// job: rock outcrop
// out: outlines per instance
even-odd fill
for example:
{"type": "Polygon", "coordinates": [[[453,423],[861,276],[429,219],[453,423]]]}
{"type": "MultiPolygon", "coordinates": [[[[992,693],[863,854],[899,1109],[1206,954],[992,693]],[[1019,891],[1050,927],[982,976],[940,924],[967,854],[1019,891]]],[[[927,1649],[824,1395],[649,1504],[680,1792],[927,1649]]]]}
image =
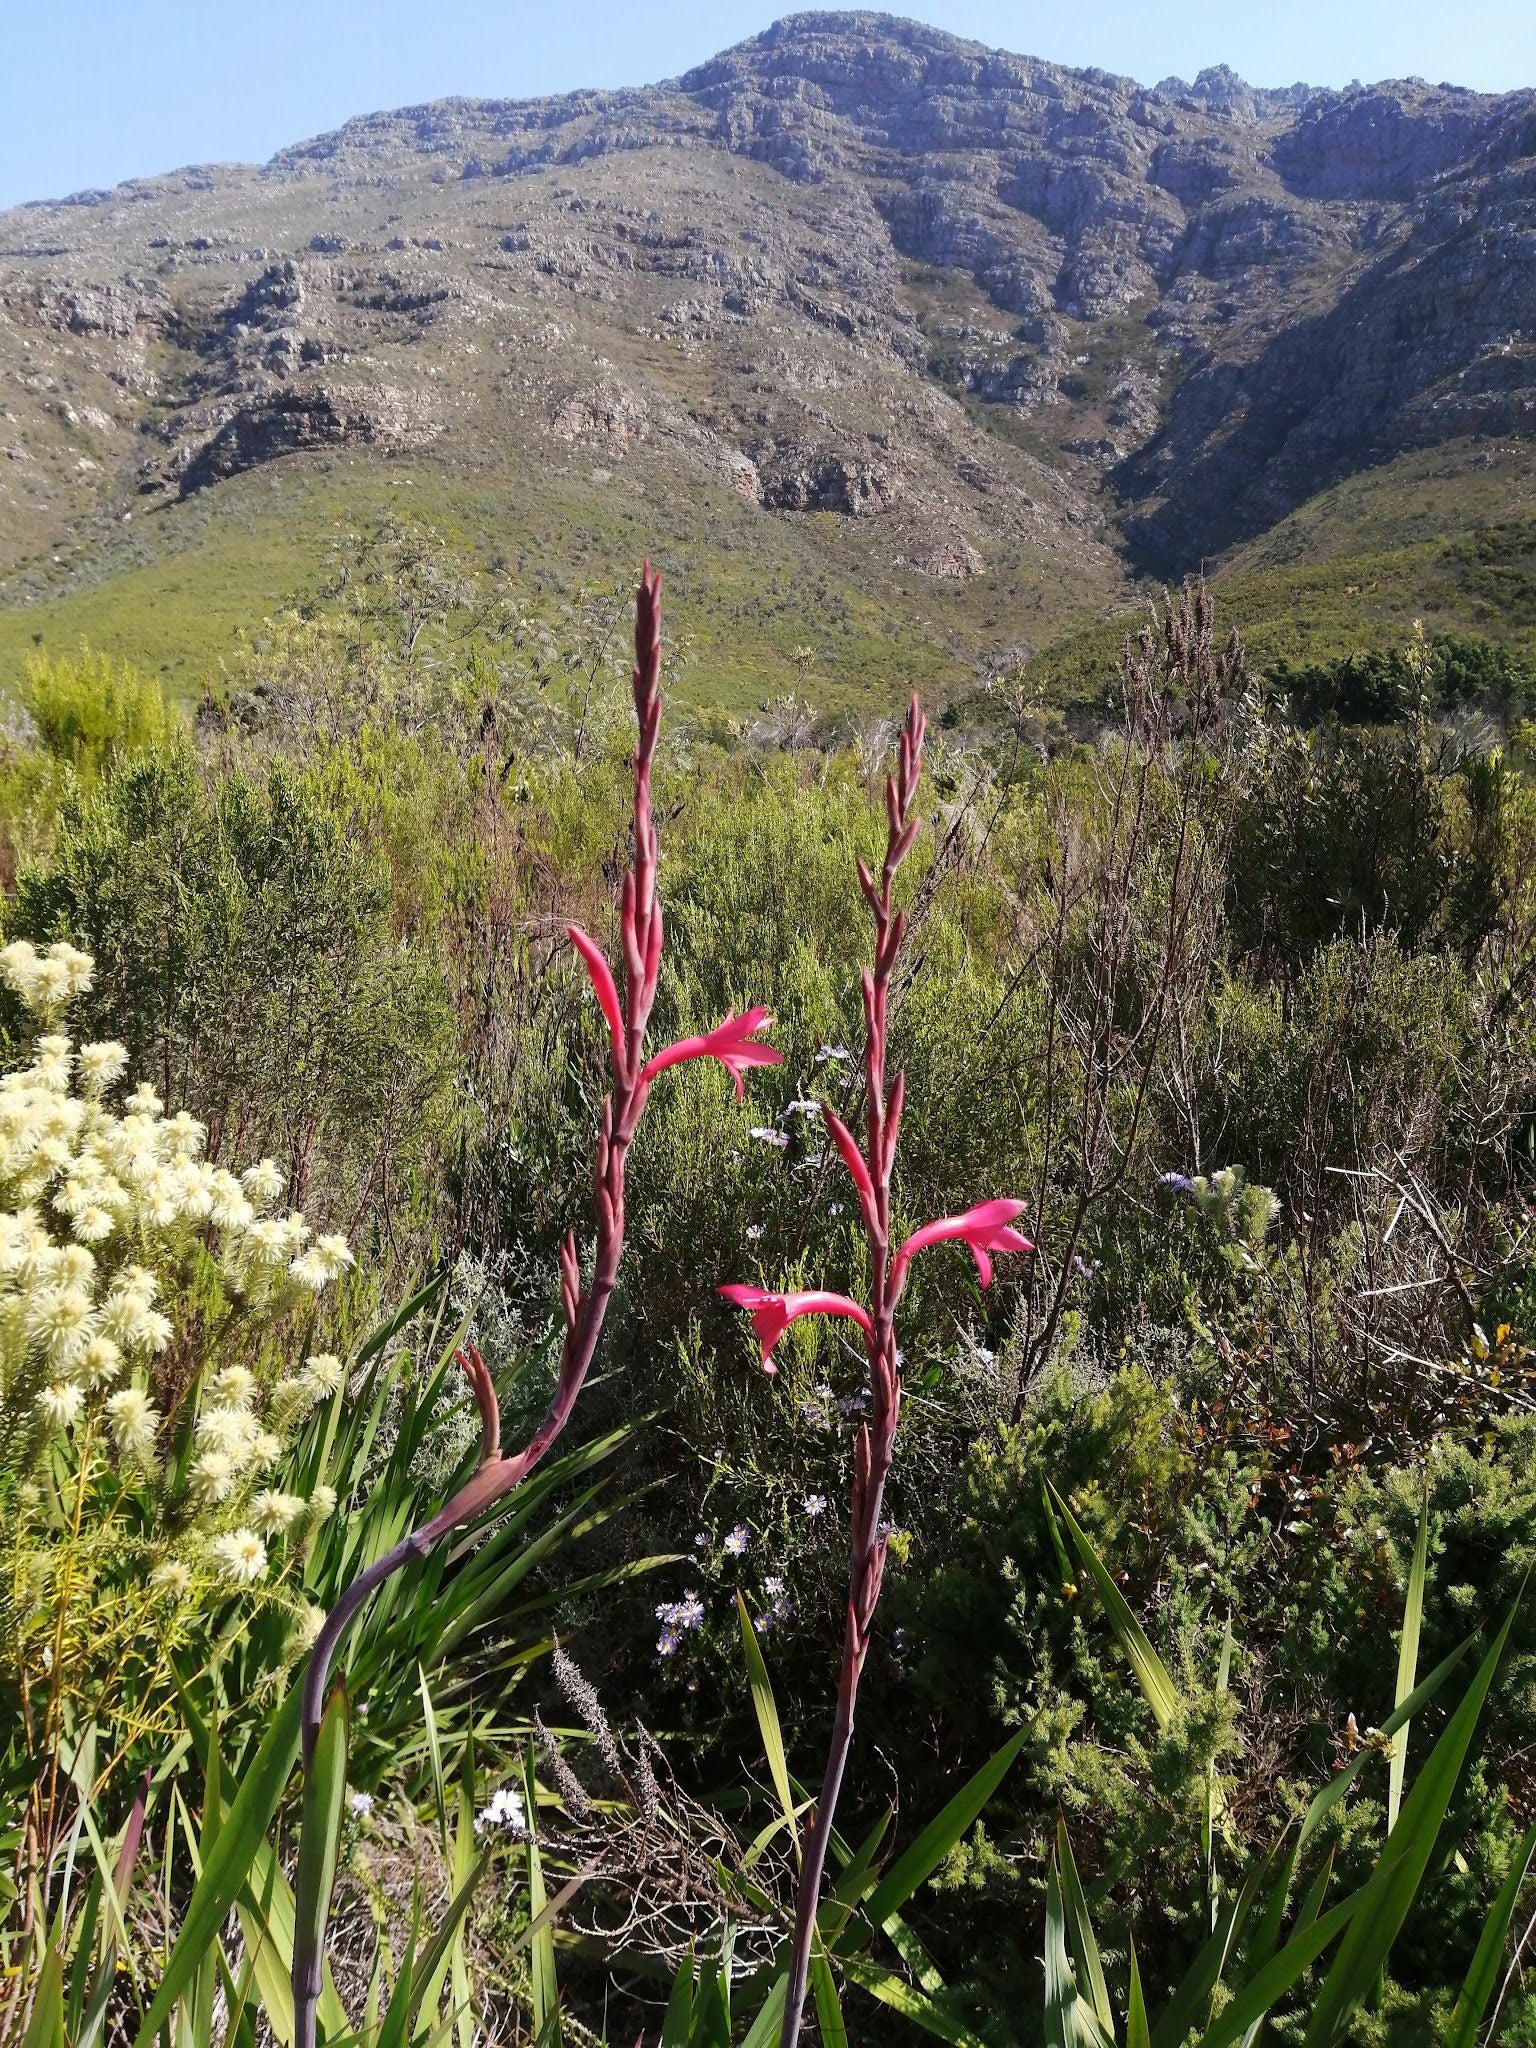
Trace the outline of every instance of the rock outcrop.
{"type": "Polygon", "coordinates": [[[223,424],[197,447],[184,443],[167,467],[183,496],[253,467],[304,451],[362,445],[392,455],[426,446],[440,430],[420,398],[385,386],[318,387],[280,391],[238,406],[223,424]]]}
{"type": "Polygon", "coordinates": [[[619,460],[676,500],[720,482],[739,514],[794,521],[832,512],[875,560],[947,582],[988,578],[1031,546],[1102,603],[1130,565],[1177,573],[1269,528],[1333,480],[1415,450],[1536,440],[1536,92],[1487,96],[1410,80],[1341,92],[1253,88],[1221,66],[1154,86],[1009,55],[883,14],[796,14],[674,82],[522,102],[456,99],[359,120],[253,168],[211,167],[0,215],[0,401],[7,456],[0,496],[57,524],[85,502],[119,519],[138,487],[185,496],[259,466],[347,449],[391,462],[431,446],[443,465],[478,464],[487,445],[573,476],[619,460]]]}

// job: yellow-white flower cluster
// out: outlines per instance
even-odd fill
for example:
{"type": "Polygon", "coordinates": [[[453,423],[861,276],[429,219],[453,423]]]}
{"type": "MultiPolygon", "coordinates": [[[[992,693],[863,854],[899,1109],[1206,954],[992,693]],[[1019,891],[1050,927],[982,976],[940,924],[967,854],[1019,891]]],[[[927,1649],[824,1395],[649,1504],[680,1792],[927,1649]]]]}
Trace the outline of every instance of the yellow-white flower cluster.
{"type": "MultiPolygon", "coordinates": [[[[345,1237],[313,1233],[301,1213],[276,1211],[285,1176],[269,1158],[237,1175],[204,1159],[205,1127],[184,1110],[168,1116],[154,1087],[142,1082],[114,1109],[106,1100],[129,1065],[125,1048],[113,1042],[77,1044],[59,1028],[70,1002],[92,985],[93,959],[67,944],[39,950],[22,940],[0,948],[0,975],[43,1026],[29,1063],[0,1077],[0,1401],[11,1415],[27,1407],[44,1434],[77,1432],[90,1422],[123,1466],[153,1473],[163,1419],[151,1393],[153,1361],[175,1343],[176,1329],[161,1305],[163,1281],[194,1250],[214,1257],[228,1292],[251,1308],[270,1310],[315,1296],[352,1264],[345,1237]]],[[[188,1504],[213,1516],[242,1512],[254,1526],[220,1530],[205,1553],[217,1574],[233,1584],[253,1584],[268,1568],[267,1541],[330,1510],[263,1485],[283,1446],[258,1411],[258,1385],[246,1368],[233,1364],[212,1375],[200,1390],[186,1480],[188,1504]]],[[[274,1392],[271,1419],[297,1418],[345,1380],[339,1360],[322,1353],[274,1392]]],[[[186,1566],[173,1558],[159,1568],[158,1591],[180,1595],[186,1566]]]]}

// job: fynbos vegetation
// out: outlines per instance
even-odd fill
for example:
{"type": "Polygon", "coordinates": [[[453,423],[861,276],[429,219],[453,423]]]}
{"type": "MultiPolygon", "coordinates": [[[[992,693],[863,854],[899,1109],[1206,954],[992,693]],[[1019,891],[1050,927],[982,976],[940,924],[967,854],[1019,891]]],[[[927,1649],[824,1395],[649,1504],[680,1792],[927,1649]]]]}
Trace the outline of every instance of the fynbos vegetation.
{"type": "Polygon", "coordinates": [[[39,659],[17,681],[0,767],[8,860],[0,1088],[0,2038],[38,2048],[602,2041],[667,2048],[936,2039],[991,2048],[1525,2041],[1536,1638],[1523,1582],[1536,1553],[1531,1182],[1536,1111],[1536,824],[1523,687],[1507,661],[1426,632],[1331,668],[1261,668],[1191,587],[1122,647],[1097,723],[1074,738],[1008,677],[935,717],[836,719],[798,695],[736,722],[660,709],[668,661],[656,576],[641,578],[630,669],[623,596],[494,602],[441,535],[397,525],[344,552],[327,596],[267,623],[192,722],[121,664],[39,659]]]}

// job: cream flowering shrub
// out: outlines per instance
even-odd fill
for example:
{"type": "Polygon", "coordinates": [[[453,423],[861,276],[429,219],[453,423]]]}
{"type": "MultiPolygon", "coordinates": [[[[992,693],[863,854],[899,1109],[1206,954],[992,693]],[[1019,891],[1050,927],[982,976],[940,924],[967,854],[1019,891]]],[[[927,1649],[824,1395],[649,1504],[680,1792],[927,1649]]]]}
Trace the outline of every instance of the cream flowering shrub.
{"type": "Polygon", "coordinates": [[[0,975],[38,1023],[29,1062],[0,1077],[0,1656],[0,1696],[12,1693],[33,1736],[67,1713],[107,1728],[152,1720],[172,1652],[227,1616],[230,1600],[279,1600],[292,1611],[296,1650],[312,1632],[310,1608],[296,1589],[303,1539],[337,1504],[329,1487],[306,1499],[281,1489],[273,1475],[289,1436],[346,1378],[340,1359],[322,1352],[268,1390],[231,1351],[260,1355],[251,1338],[308,1305],[353,1262],[344,1237],[313,1232],[301,1214],[277,1210],[285,1178],[269,1159],[237,1175],[204,1159],[205,1128],[185,1111],[170,1116],[148,1082],[121,1092],[128,1061],[121,1044],[75,1044],[63,1027],[71,1001],[90,987],[93,961],[71,946],[0,948],[0,975]]]}

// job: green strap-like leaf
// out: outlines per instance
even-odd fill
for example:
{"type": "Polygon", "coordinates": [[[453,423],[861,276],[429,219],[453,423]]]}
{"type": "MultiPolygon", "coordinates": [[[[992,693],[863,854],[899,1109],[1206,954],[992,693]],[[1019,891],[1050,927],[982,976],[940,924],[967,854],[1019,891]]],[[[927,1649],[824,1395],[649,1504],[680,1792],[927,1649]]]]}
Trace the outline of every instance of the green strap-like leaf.
{"type": "Polygon", "coordinates": [[[1517,1900],[1536,1851],[1536,1826],[1525,1836],[1511,1864],[1510,1871],[1482,1931],[1474,1957],[1453,2010],[1445,2038],[1445,2048],[1475,2048],[1484,2013],[1497,1981],[1509,1928],[1517,1900]]]}
{"type": "Polygon", "coordinates": [[[1263,1859],[1251,1868],[1238,1895],[1219,1918],[1217,1926],[1196,1957],[1165,2008],[1152,2027],[1153,2048],[1179,2048],[1192,2028],[1199,2024],[1237,1942],[1260,1900],[1268,1897],[1284,1859],[1284,1836],[1263,1859]]]}
{"type": "Polygon", "coordinates": [[[696,1979],[694,1960],[691,1951],[679,1965],[663,2021],[658,2048],[690,2048],[694,1987],[696,1979]]]}
{"type": "Polygon", "coordinates": [[[1126,2048],[1151,2048],[1151,2039],[1134,1941],[1128,1937],[1129,1970],[1130,1974],[1126,2032],[1126,2048]]]}
{"type": "Polygon", "coordinates": [[[51,1943],[38,1976],[30,2020],[20,2048],[65,2048],[64,2023],[64,1977],[62,1956],[57,1948],[51,1943]]]}
{"type": "MultiPolygon", "coordinates": [[[[788,1988],[786,1977],[780,1976],[772,1986],[764,2003],[743,2041],[742,2048],[768,2048],[778,2035],[782,2023],[788,1988]]],[[[727,2032],[723,2048],[729,2048],[729,2036],[727,2032]]],[[[716,2048],[712,2039],[707,2048],[716,2048]]],[[[699,2048],[706,2048],[702,2042],[699,2048]]]]}
{"type": "Polygon", "coordinates": [[[1064,1820],[1058,1820],[1057,1854],[1063,1904],[1071,1946],[1096,2016],[1106,2033],[1114,2039],[1113,2014],[1100,1954],[1064,1820]]]}
{"type": "MultiPolygon", "coordinates": [[[[410,2011],[413,2027],[422,2009],[433,2012],[447,1974],[456,1941],[478,1885],[492,1854],[492,1845],[488,1844],[461,1883],[432,1939],[419,1958],[410,2011]]],[[[552,1942],[552,1925],[550,1921],[547,1930],[552,1942]]]]}
{"type": "Polygon", "coordinates": [[[1258,2021],[1262,2020],[1327,1949],[1348,1924],[1359,1903],[1360,1894],[1354,1894],[1292,1939],[1249,1980],[1223,2011],[1217,2021],[1199,2039],[1199,2048],[1232,2048],[1258,2021]]]}
{"type": "Polygon", "coordinates": [[[300,1686],[295,1682],[262,1740],[201,1869],[159,1987],[145,2011],[134,2036],[134,2048],[153,2048],[156,2038],[212,1950],[219,1931],[249,1873],[257,1844],[264,1840],[299,1752],[300,1686]]]}
{"type": "MultiPolygon", "coordinates": [[[[1425,1587],[1429,1515],[1429,1488],[1426,1474],[1416,1540],[1407,1589],[1393,1709],[1401,1709],[1415,1687],[1425,1587]]],[[[1395,1829],[1401,1804],[1409,1739],[1409,1724],[1405,1721],[1394,1738],[1390,1762],[1386,1821],[1388,1835],[1395,1829]]]]}
{"type": "MultiPolygon", "coordinates": [[[[1437,1692],[1476,1641],[1476,1635],[1469,1635],[1416,1687],[1411,1695],[1382,1724],[1381,1734],[1395,1735],[1437,1692]]],[[[1343,1770],[1337,1772],[1313,1799],[1301,1824],[1296,1847],[1298,1856],[1325,1817],[1342,1798],[1374,1753],[1364,1748],[1343,1770]]]]}
{"type": "Polygon", "coordinates": [[[419,1902],[413,1898],[412,1920],[403,1955],[375,2048],[405,2048],[409,2039],[410,2011],[415,1977],[416,1941],[419,1924],[419,1902]]]}
{"type": "Polygon", "coordinates": [[[923,2031],[957,2048],[987,2048],[985,2044],[961,2015],[941,1999],[920,1991],[905,1979],[862,1958],[845,1959],[843,1966],[852,1982],[892,2010],[899,2013],[923,2031]]]}
{"type": "Polygon", "coordinates": [[[892,1914],[898,1912],[964,1836],[1004,1778],[1027,1738],[1028,1729],[1020,1729],[954,1796],[882,1878],[836,1944],[836,1953],[844,1959],[859,1946],[860,1927],[881,1928],[892,1914]]]}
{"type": "Polygon", "coordinates": [[[750,1690],[769,1769],[784,1817],[798,1849],[799,1839],[796,1804],[791,1787],[785,1746],[769,1675],[743,1596],[738,1589],[736,1597],[750,1690]]]}
{"type": "Polygon", "coordinates": [[[1044,1966],[1045,2013],[1044,2031],[1047,2048],[1104,2048],[1110,2039],[1103,2031],[1091,2007],[1080,1996],[1071,1966],[1066,1940],[1066,1919],[1058,1872],[1054,1859],[1047,1877],[1044,1966]]]}
{"type": "MultiPolygon", "coordinates": [[[[848,1926],[859,1899],[876,1881],[873,1869],[874,1859],[894,1817],[894,1807],[889,1804],[851,1857],[841,1837],[834,1832],[831,1845],[833,1856],[843,1859],[837,1879],[818,1907],[817,1922],[818,1936],[831,1952],[835,1952],[838,1938],[848,1926]]],[[[872,1935],[874,1930],[865,1922],[865,1926],[872,1935]]]]}
{"type": "Polygon", "coordinates": [[[345,1686],[339,1682],[332,1690],[321,1720],[305,1781],[299,1851],[294,1888],[293,1954],[295,1998],[318,2003],[323,1985],[326,1938],[344,1820],[349,1746],[349,1709],[345,1686]]]}
{"type": "Polygon", "coordinates": [[[1315,2000],[1303,2048],[1331,2048],[1341,2038],[1351,2013],[1374,1985],[1419,1888],[1512,1625],[1512,1608],[1460,1705],[1426,1759],[1401,1810],[1389,1847],[1399,1853],[1384,1856],[1359,1896],[1359,1904],[1315,2000]]]}
{"type": "MultiPolygon", "coordinates": [[[[561,2048],[560,1999],[552,1924],[542,1926],[532,1942],[532,1984],[534,2025],[539,2048],[561,2048]]],[[[547,1897],[537,1835],[537,1801],[531,1746],[525,1753],[523,1771],[527,1832],[528,1911],[535,1921],[546,1909],[547,1897]]]]}
{"type": "MultiPolygon", "coordinates": [[[[281,2042],[292,2040],[294,2020],[291,1978],[297,1915],[294,1896],[270,1842],[262,1841],[253,1857],[250,1876],[236,1903],[250,1965],[254,1971],[258,1995],[273,2030],[281,2042]]],[[[322,1956],[321,1986],[317,2010],[325,2036],[340,2038],[349,2024],[329,1969],[322,1956]]]]}
{"type": "Polygon", "coordinates": [[[1085,1569],[1092,1579],[1112,1627],[1126,1655],[1161,1732],[1169,1727],[1178,1706],[1178,1692],[1168,1671],[1090,1541],[1055,1486],[1050,1487],[1054,1504],[1069,1532],[1085,1569]]]}
{"type": "Polygon", "coordinates": [[[811,1983],[815,2001],[817,2017],[823,2048],[849,2048],[848,2036],[842,2013],[835,1977],[824,1950],[818,1943],[811,1956],[811,1983]]]}

